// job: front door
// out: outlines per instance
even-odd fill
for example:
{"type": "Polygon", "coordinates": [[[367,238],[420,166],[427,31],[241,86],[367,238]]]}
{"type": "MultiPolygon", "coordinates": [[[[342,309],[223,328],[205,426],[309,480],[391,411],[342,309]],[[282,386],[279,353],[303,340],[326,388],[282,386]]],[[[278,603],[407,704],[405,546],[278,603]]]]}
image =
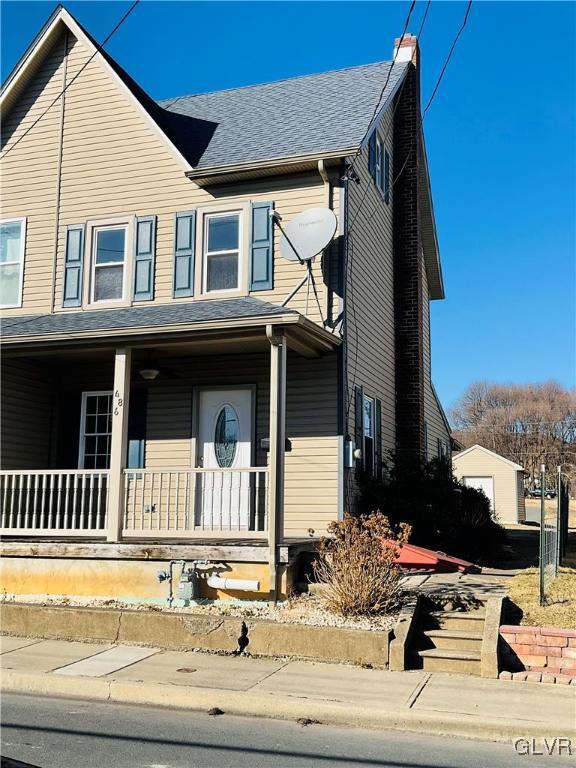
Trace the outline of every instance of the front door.
{"type": "Polygon", "coordinates": [[[251,467],[253,453],[252,436],[253,412],[252,391],[248,389],[232,389],[228,390],[200,390],[198,406],[199,410],[197,450],[197,467],[207,471],[196,474],[195,514],[197,526],[211,530],[248,530],[250,526],[250,516],[251,482],[250,473],[238,471],[251,467]]]}

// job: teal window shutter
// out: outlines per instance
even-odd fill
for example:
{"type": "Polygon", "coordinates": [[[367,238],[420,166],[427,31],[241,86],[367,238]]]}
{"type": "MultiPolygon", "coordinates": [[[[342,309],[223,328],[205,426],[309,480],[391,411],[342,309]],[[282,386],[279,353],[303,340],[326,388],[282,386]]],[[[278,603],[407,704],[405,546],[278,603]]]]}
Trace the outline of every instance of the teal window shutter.
{"type": "Polygon", "coordinates": [[[66,232],[65,255],[63,290],[63,307],[79,307],[82,303],[83,273],[84,247],[84,241],[85,225],[68,225],[66,232]]]}
{"type": "Polygon", "coordinates": [[[368,156],[369,173],[375,181],[376,171],[376,131],[373,131],[369,139],[369,158],[368,156]]]}
{"type": "Polygon", "coordinates": [[[196,211],[191,211],[176,213],[175,218],[174,274],[173,285],[173,296],[176,298],[193,296],[194,292],[195,235],[196,229],[196,211]]]}
{"type": "Polygon", "coordinates": [[[375,428],[374,432],[375,450],[374,474],[376,478],[381,479],[382,475],[383,456],[382,447],[382,407],[381,400],[377,399],[375,401],[375,428]]]}
{"type": "Polygon", "coordinates": [[[357,473],[362,472],[364,468],[364,391],[362,386],[356,386],[354,391],[355,403],[355,422],[354,426],[355,442],[355,448],[360,450],[362,454],[361,458],[355,460],[355,468],[357,473]]]}
{"type": "Polygon", "coordinates": [[[152,300],[154,295],[155,250],[156,238],[156,217],[151,215],[146,217],[137,217],[136,223],[134,261],[134,286],[133,297],[135,301],[146,300],[152,300]]]}
{"type": "Polygon", "coordinates": [[[387,204],[389,203],[390,195],[390,156],[387,149],[385,151],[384,166],[384,197],[387,204]]]}
{"type": "Polygon", "coordinates": [[[273,224],[271,215],[274,206],[272,202],[256,202],[251,204],[250,269],[250,291],[258,291],[272,289],[273,285],[273,224]]]}

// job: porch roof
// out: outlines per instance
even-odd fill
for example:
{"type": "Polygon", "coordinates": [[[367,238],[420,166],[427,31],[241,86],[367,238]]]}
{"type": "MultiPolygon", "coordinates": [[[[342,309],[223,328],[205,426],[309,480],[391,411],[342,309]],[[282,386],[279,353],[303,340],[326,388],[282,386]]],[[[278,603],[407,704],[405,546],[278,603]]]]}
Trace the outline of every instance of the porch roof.
{"type": "Polygon", "coordinates": [[[223,300],[199,300],[159,305],[100,310],[65,312],[50,314],[3,317],[1,323],[2,344],[7,347],[14,347],[69,343],[81,341],[103,342],[138,337],[144,337],[147,341],[152,337],[171,337],[194,333],[242,330],[258,328],[262,329],[267,325],[285,325],[290,327],[289,340],[293,338],[295,348],[304,335],[314,347],[325,350],[338,346],[340,339],[294,310],[248,296],[223,300]]]}

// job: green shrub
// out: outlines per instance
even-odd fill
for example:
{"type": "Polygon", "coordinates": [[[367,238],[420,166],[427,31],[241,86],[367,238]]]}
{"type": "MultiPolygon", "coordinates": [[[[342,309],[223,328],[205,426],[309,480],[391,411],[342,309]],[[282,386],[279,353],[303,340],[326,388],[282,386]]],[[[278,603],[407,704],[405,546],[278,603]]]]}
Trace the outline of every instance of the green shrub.
{"type": "Polygon", "coordinates": [[[445,459],[435,459],[427,463],[392,463],[383,480],[360,478],[361,494],[359,504],[360,515],[377,509],[386,515],[394,525],[404,521],[412,526],[412,543],[476,562],[488,563],[498,559],[502,553],[502,547],[506,539],[505,530],[493,519],[488,499],[482,492],[459,483],[452,475],[450,462],[445,459]]]}

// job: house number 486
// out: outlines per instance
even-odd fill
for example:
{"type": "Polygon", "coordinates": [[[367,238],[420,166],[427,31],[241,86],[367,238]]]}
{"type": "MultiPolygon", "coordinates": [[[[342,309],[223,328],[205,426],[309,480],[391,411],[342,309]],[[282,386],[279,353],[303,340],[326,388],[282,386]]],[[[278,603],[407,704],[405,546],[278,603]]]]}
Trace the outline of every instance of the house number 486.
{"type": "Polygon", "coordinates": [[[114,394],[115,399],[116,403],[113,411],[115,416],[119,415],[119,409],[121,409],[123,405],[123,398],[120,397],[117,389],[114,394]]]}

